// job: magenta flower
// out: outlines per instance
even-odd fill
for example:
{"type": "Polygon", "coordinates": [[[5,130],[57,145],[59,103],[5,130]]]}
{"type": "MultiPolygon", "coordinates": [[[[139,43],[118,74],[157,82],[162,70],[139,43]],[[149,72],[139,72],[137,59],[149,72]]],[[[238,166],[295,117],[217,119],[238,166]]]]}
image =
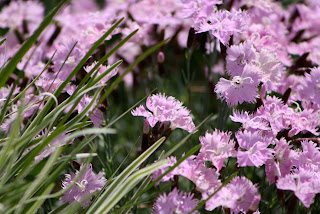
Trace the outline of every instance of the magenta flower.
{"type": "MultiPolygon", "coordinates": [[[[89,116],[91,120],[96,127],[100,127],[103,122],[103,115],[102,111],[98,108],[96,108],[94,107],[98,104],[95,102],[91,107],[86,115],[89,116]],[[94,112],[90,115],[90,113],[94,108],[94,112]]],[[[80,113],[92,102],[92,97],[91,97],[86,94],[85,94],[82,98],[77,106],[77,110],[79,114],[80,113]]]]}
{"type": "Polygon", "coordinates": [[[239,76],[234,76],[231,80],[227,80],[223,78],[220,79],[215,88],[215,92],[220,94],[221,98],[226,101],[229,106],[234,106],[240,104],[244,102],[255,103],[257,98],[259,97],[258,90],[257,86],[259,85],[261,78],[261,72],[258,67],[253,65],[247,64],[244,68],[243,73],[239,76]]]}
{"type": "MultiPolygon", "coordinates": [[[[44,77],[40,76],[40,77],[35,83],[36,85],[41,87],[42,89],[42,91],[47,92],[54,93],[62,83],[63,81],[58,78],[55,78],[50,75],[43,75],[47,77],[44,77]]],[[[64,88],[63,93],[65,90],[64,88]]]]}
{"type": "MultiPolygon", "coordinates": [[[[156,201],[154,205],[154,209],[153,213],[156,214],[175,214],[179,213],[184,214],[190,213],[197,205],[198,204],[198,200],[197,199],[193,199],[193,194],[182,192],[180,192],[176,189],[175,189],[167,195],[165,194],[159,196],[156,201]]],[[[200,212],[196,211],[195,211],[191,214],[196,214],[200,212]]]]}
{"type": "Polygon", "coordinates": [[[310,164],[314,164],[320,166],[320,147],[317,146],[317,144],[311,141],[310,141],[305,140],[301,141],[301,144],[303,151],[298,153],[298,157],[296,163],[297,166],[301,165],[310,164]]]}
{"type": "Polygon", "coordinates": [[[180,0],[182,5],[181,12],[182,17],[187,18],[191,17],[195,23],[196,24],[207,18],[209,16],[214,12],[218,10],[217,9],[216,5],[222,4],[222,1],[220,0],[180,0]]]}
{"type": "MultiPolygon", "coordinates": [[[[69,25],[73,25],[72,27],[75,33],[79,33],[80,38],[77,38],[80,42],[84,49],[89,49],[91,45],[99,39],[103,34],[107,32],[107,31],[112,25],[111,23],[115,21],[116,16],[113,11],[106,11],[108,10],[102,11],[96,10],[95,12],[91,12],[87,13],[84,12],[73,15],[70,21],[69,25]],[[76,22],[77,26],[74,26],[74,22],[76,22]],[[73,19],[79,19],[77,20],[71,20],[73,19]]],[[[114,29],[116,30],[110,34],[106,39],[106,40],[110,40],[113,34],[119,33],[118,29],[114,29]]],[[[82,4],[84,3],[79,3],[82,4]]]]}
{"type": "Polygon", "coordinates": [[[266,49],[263,49],[258,53],[257,58],[257,62],[263,74],[262,82],[265,82],[270,81],[275,83],[280,81],[283,73],[281,64],[276,57],[276,53],[273,52],[266,49]]]}
{"type": "Polygon", "coordinates": [[[274,183],[278,178],[283,177],[291,172],[293,165],[294,167],[294,162],[297,157],[298,153],[295,150],[291,149],[293,147],[283,138],[278,141],[277,139],[276,145],[274,149],[274,158],[267,160],[265,164],[265,169],[267,177],[268,180],[270,184],[274,183]]]}
{"type": "Polygon", "coordinates": [[[197,33],[207,32],[208,31],[220,41],[223,45],[227,46],[229,42],[230,38],[234,33],[239,32],[239,33],[243,31],[246,23],[245,21],[245,17],[246,17],[245,13],[240,11],[236,11],[230,12],[226,10],[220,10],[213,13],[205,19],[204,19],[200,22],[198,27],[196,27],[197,33]]]}
{"type": "Polygon", "coordinates": [[[197,190],[201,192],[203,196],[204,195],[207,195],[212,194],[220,185],[221,187],[221,181],[219,180],[219,176],[220,174],[214,168],[210,168],[206,167],[205,162],[202,160],[198,160],[196,156],[193,155],[184,161],[179,165],[179,174],[187,178],[193,182],[196,186],[197,190]]]}
{"type": "Polygon", "coordinates": [[[320,125],[319,114],[318,110],[315,110],[311,108],[307,108],[305,107],[303,111],[295,112],[295,114],[290,118],[291,120],[291,127],[292,127],[288,134],[289,138],[299,133],[300,132],[305,133],[309,132],[316,136],[320,134],[318,126],[320,125]]]}
{"type": "Polygon", "coordinates": [[[75,43],[75,41],[69,41],[68,43],[60,46],[59,50],[53,60],[54,64],[53,69],[57,74],[59,72],[58,77],[62,80],[64,81],[70,74],[80,61],[83,57],[85,53],[79,46],[79,44],[76,45],[73,50],[72,49],[75,43]],[[61,67],[62,66],[63,64],[63,66],[60,72],[59,71],[61,67]],[[70,52],[68,59],[67,57],[70,52]],[[71,49],[72,51],[70,54],[71,49]]]}
{"type": "Polygon", "coordinates": [[[267,148],[271,142],[271,139],[266,138],[262,137],[260,133],[256,131],[254,132],[250,132],[245,130],[244,132],[237,132],[236,135],[240,149],[238,150],[237,159],[238,165],[242,167],[245,166],[254,166],[258,167],[261,166],[266,163],[267,160],[273,157],[272,155],[273,151],[272,149],[267,148]],[[245,148],[245,151],[240,150],[245,148]]]}
{"type": "Polygon", "coordinates": [[[311,70],[310,74],[305,74],[307,83],[303,90],[303,94],[312,102],[317,104],[320,105],[320,68],[318,67],[312,69],[311,70]]]}
{"type": "MultiPolygon", "coordinates": [[[[77,180],[74,180],[77,175],[79,174],[79,170],[75,173],[65,174],[66,178],[65,179],[62,183],[62,188],[64,189],[72,185],[72,187],[66,191],[62,197],[60,198],[62,201],[72,203],[77,201],[78,202],[82,202],[83,199],[98,190],[101,190],[104,185],[105,185],[106,181],[107,180],[103,177],[103,173],[101,172],[97,175],[93,172],[92,168],[92,164],[91,164],[88,166],[81,165],[80,170],[81,171],[85,166],[85,170],[81,177],[77,180]]],[[[90,197],[89,199],[85,201],[82,203],[82,207],[84,208],[90,204],[90,197]]]]}
{"type": "MultiPolygon", "coordinates": [[[[68,137],[68,134],[65,134],[63,133],[49,143],[35,158],[36,163],[37,162],[49,156],[59,147],[63,146],[67,144],[66,137],[68,137]]],[[[37,136],[40,137],[44,135],[45,134],[37,136]]],[[[33,146],[28,149],[35,147],[33,146]]],[[[50,132],[49,135],[51,134],[50,132]]],[[[70,143],[72,143],[71,141],[70,143]]]]}
{"type": "MultiPolygon", "coordinates": [[[[153,173],[151,177],[153,181],[154,180],[155,180],[169,169],[169,167],[173,166],[177,162],[176,157],[172,157],[174,156],[166,158],[169,160],[168,163],[165,164],[159,169],[154,172],[153,173]]],[[[161,182],[165,182],[171,180],[173,180],[174,175],[178,175],[178,167],[174,169],[169,173],[162,178],[156,185],[157,185],[161,182]]]]}
{"type": "Polygon", "coordinates": [[[239,112],[238,110],[233,110],[233,115],[230,115],[230,118],[232,121],[242,123],[242,128],[247,129],[251,128],[254,129],[258,129],[267,131],[270,130],[269,124],[268,124],[267,120],[261,117],[250,114],[246,111],[242,112],[244,111],[239,112]]]}
{"type": "Polygon", "coordinates": [[[257,52],[251,43],[247,41],[243,42],[238,45],[234,45],[230,46],[227,50],[227,54],[226,61],[227,62],[226,67],[227,73],[231,76],[240,76],[242,73],[245,65],[250,63],[257,58],[258,54],[257,52]]]}
{"type": "Polygon", "coordinates": [[[236,157],[235,144],[234,140],[230,139],[232,133],[230,132],[222,132],[216,129],[216,130],[211,133],[206,132],[205,136],[200,136],[199,139],[201,143],[202,146],[198,155],[198,158],[211,161],[213,165],[217,168],[217,171],[221,171],[220,170],[224,165],[224,160],[229,157],[236,157]]]}
{"type": "Polygon", "coordinates": [[[177,100],[173,97],[167,97],[163,94],[159,93],[148,97],[146,104],[147,107],[151,112],[148,111],[141,105],[131,112],[133,116],[142,116],[146,117],[151,127],[155,126],[157,122],[165,123],[166,122],[171,122],[170,127],[173,131],[176,128],[180,128],[185,130],[191,133],[195,131],[195,126],[190,115],[190,111],[183,106],[181,102],[177,100]]]}
{"type": "Polygon", "coordinates": [[[278,189],[295,191],[293,192],[302,203],[305,207],[309,208],[312,202],[315,195],[319,193],[320,193],[320,167],[312,164],[308,165],[300,166],[299,169],[295,170],[294,173],[289,174],[284,177],[278,179],[276,186],[278,189]]]}
{"type": "Polygon", "coordinates": [[[293,109],[288,107],[288,105],[282,103],[281,99],[280,99],[274,96],[274,97],[267,96],[265,100],[264,101],[264,105],[257,109],[256,116],[263,118],[269,122],[271,128],[274,135],[275,137],[279,131],[283,129],[289,128],[290,122],[294,114],[294,113],[293,109]]]}
{"type": "Polygon", "coordinates": [[[228,184],[219,191],[211,198],[206,202],[205,209],[211,211],[220,206],[230,208],[231,213],[238,213],[242,212],[246,213],[248,211],[255,211],[257,208],[261,198],[261,196],[258,192],[258,189],[255,184],[254,186],[251,181],[244,177],[236,177],[231,180],[229,184],[228,184]]]}
{"type": "Polygon", "coordinates": [[[21,62],[17,65],[17,68],[21,70],[24,70],[26,76],[30,78],[36,77],[36,76],[40,74],[45,67],[45,63],[43,61],[44,51],[45,47],[40,47],[34,51],[28,51],[26,55],[22,58],[21,62]]]}
{"type": "MultiPolygon", "coordinates": [[[[106,84],[106,82],[107,82],[114,76],[118,73],[119,69],[117,68],[116,68],[111,71],[101,80],[100,81],[99,83],[102,84],[106,84]]],[[[110,68],[109,64],[108,66],[100,65],[94,73],[99,73],[95,76],[97,77],[103,73],[108,69],[110,68]]],[[[96,61],[91,64],[91,65],[84,67],[84,70],[88,73],[96,66],[97,62],[96,61]]]]}
{"type": "Polygon", "coordinates": [[[175,10],[176,10],[178,5],[175,1],[167,0],[160,1],[152,0],[149,0],[145,1],[140,1],[136,3],[129,6],[129,11],[131,15],[132,15],[134,20],[140,23],[157,24],[161,26],[171,25],[175,25],[180,24],[182,20],[177,18],[173,14],[175,10]]]}
{"type": "Polygon", "coordinates": [[[44,7],[40,2],[36,1],[26,1],[18,0],[16,1],[11,1],[9,5],[2,8],[0,16],[0,27],[3,28],[9,27],[12,31],[16,29],[20,31],[21,32],[23,32],[23,21],[26,21],[28,28],[28,30],[31,35],[41,22],[43,18],[45,8],[44,7]]]}

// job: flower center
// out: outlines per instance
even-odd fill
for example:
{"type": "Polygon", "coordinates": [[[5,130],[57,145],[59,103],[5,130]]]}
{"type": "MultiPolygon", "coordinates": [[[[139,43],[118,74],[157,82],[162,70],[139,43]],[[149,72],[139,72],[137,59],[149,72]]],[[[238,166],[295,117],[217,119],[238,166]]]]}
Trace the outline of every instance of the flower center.
{"type": "Polygon", "coordinates": [[[86,186],[88,183],[88,181],[86,180],[82,180],[80,183],[76,182],[76,183],[82,192],[85,191],[86,186]]]}
{"type": "Polygon", "coordinates": [[[66,60],[66,64],[70,65],[74,65],[76,62],[75,57],[73,56],[69,56],[67,62],[66,60]]]}
{"type": "Polygon", "coordinates": [[[249,154],[254,154],[256,150],[253,145],[248,151],[249,154]]]}
{"type": "Polygon", "coordinates": [[[245,53],[243,52],[241,52],[238,58],[238,63],[239,65],[243,65],[247,64],[247,62],[245,58],[245,53]]]}
{"type": "Polygon", "coordinates": [[[237,76],[233,77],[233,78],[231,82],[231,84],[237,87],[241,86],[243,82],[242,78],[240,76],[237,76]]]}

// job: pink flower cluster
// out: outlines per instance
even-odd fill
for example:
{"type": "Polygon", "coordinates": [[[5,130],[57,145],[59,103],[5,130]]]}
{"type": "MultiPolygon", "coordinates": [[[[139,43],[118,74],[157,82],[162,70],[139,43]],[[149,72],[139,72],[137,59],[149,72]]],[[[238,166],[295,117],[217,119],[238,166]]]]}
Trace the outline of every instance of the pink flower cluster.
{"type": "MultiPolygon", "coordinates": [[[[248,166],[256,164],[259,166],[263,165],[265,161],[271,158],[272,153],[271,149],[266,149],[267,145],[262,143],[254,142],[258,140],[259,136],[253,136],[246,134],[247,139],[243,139],[241,145],[249,147],[250,152],[242,152],[239,148],[238,152],[235,148],[235,141],[230,138],[232,133],[215,130],[212,134],[207,132],[200,140],[202,147],[198,155],[194,155],[189,157],[176,168],[168,174],[164,176],[161,180],[163,182],[173,179],[173,176],[178,175],[185,177],[194,183],[196,190],[200,192],[204,200],[216,192],[222,184],[219,171],[224,167],[224,160],[230,157],[238,157],[238,166],[248,166]],[[209,167],[204,163],[209,160],[213,167],[209,167]],[[258,145],[253,146],[254,143],[258,145]]],[[[257,208],[261,197],[256,186],[245,177],[235,177],[231,182],[220,190],[206,202],[206,210],[210,211],[220,206],[231,209],[235,213],[251,211],[255,211],[257,208]]],[[[156,179],[177,162],[175,157],[170,157],[167,165],[153,173],[152,180],[156,179]]]]}
{"type": "Polygon", "coordinates": [[[180,128],[185,130],[191,133],[195,131],[195,126],[190,115],[190,111],[184,107],[182,103],[173,97],[167,97],[162,93],[152,95],[147,98],[146,106],[151,112],[147,111],[142,105],[131,111],[132,115],[137,116],[144,116],[152,128],[158,123],[170,123],[170,129],[173,130],[176,128],[180,128]]]}

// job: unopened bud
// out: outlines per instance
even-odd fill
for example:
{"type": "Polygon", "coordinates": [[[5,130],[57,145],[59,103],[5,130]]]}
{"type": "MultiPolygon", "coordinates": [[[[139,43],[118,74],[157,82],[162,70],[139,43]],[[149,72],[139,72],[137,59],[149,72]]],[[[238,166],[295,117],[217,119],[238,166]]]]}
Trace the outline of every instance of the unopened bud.
{"type": "Polygon", "coordinates": [[[163,51],[159,52],[157,57],[158,61],[158,63],[164,63],[165,59],[165,56],[163,52],[161,52],[163,51]]]}

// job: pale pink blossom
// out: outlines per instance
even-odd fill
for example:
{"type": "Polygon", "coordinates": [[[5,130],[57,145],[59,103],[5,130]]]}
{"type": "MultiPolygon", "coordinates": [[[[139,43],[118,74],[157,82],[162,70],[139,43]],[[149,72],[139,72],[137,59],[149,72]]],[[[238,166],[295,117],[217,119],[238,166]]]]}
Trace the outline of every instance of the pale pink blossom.
{"type": "Polygon", "coordinates": [[[255,211],[258,207],[259,201],[260,203],[261,196],[258,192],[258,189],[256,185],[253,185],[251,181],[244,177],[236,177],[231,180],[229,184],[228,184],[216,193],[213,197],[209,199],[206,203],[205,209],[211,211],[220,206],[230,208],[231,213],[245,213],[249,211],[255,211]]]}
{"type": "Polygon", "coordinates": [[[236,137],[240,148],[242,148],[238,150],[237,157],[237,161],[238,165],[242,167],[245,166],[254,166],[258,167],[261,166],[266,163],[267,160],[272,158],[272,156],[273,150],[269,148],[268,147],[271,142],[270,138],[263,137],[259,132],[250,132],[246,130],[245,131],[236,133],[236,137]]]}
{"type": "Polygon", "coordinates": [[[189,132],[195,132],[195,126],[190,115],[190,111],[183,106],[183,103],[177,100],[173,97],[167,97],[162,93],[152,95],[147,98],[146,106],[151,112],[148,111],[141,105],[131,112],[133,116],[142,116],[146,117],[151,127],[155,126],[158,121],[162,123],[166,122],[170,122],[170,127],[172,130],[176,128],[180,128],[185,130],[189,132]]]}
{"type": "Polygon", "coordinates": [[[209,195],[213,193],[220,185],[221,187],[221,181],[219,180],[219,176],[220,174],[213,168],[207,168],[203,160],[198,160],[196,156],[192,155],[184,161],[179,165],[179,174],[187,178],[193,182],[196,186],[197,190],[201,192],[203,196],[209,195]]]}
{"type": "Polygon", "coordinates": [[[88,165],[90,166],[81,165],[80,170],[84,170],[84,173],[78,178],[80,179],[75,180],[76,176],[80,173],[77,169],[76,173],[71,172],[70,174],[65,174],[65,179],[62,183],[62,188],[64,189],[72,185],[72,187],[66,191],[62,197],[61,198],[62,201],[71,203],[78,202],[82,202],[82,206],[83,208],[87,207],[90,203],[91,202],[90,198],[84,201],[85,197],[90,197],[90,195],[97,191],[102,189],[106,182],[106,180],[103,176],[102,172],[96,175],[93,171],[92,166],[92,164],[88,165]]]}
{"type": "Polygon", "coordinates": [[[229,106],[234,106],[240,104],[244,102],[255,103],[257,98],[259,97],[258,90],[258,86],[261,80],[261,72],[258,67],[253,65],[247,64],[245,66],[241,76],[234,76],[231,80],[227,80],[223,78],[220,79],[215,88],[216,93],[220,94],[221,99],[226,101],[229,106]]]}
{"type": "MultiPolygon", "coordinates": [[[[184,214],[190,213],[197,205],[198,204],[198,200],[193,198],[193,194],[183,192],[179,192],[176,188],[174,190],[167,194],[160,195],[153,206],[154,211],[152,212],[155,214],[175,214],[179,213],[184,214]]],[[[196,211],[195,211],[191,213],[193,214],[197,214],[200,212],[196,211]]]]}
{"type": "Polygon", "coordinates": [[[229,157],[236,157],[235,144],[234,140],[230,139],[232,133],[230,132],[223,132],[216,129],[211,133],[207,132],[206,131],[205,136],[200,136],[199,139],[201,143],[202,146],[198,155],[198,158],[211,161],[216,168],[219,172],[224,165],[224,160],[229,157]]]}
{"type": "MultiPolygon", "coordinates": [[[[164,173],[177,162],[176,157],[171,156],[173,157],[167,157],[168,162],[165,164],[159,169],[154,172],[153,173],[151,177],[153,181],[154,180],[155,180],[164,173]]],[[[174,176],[179,174],[178,169],[179,168],[176,168],[162,178],[156,185],[157,185],[161,182],[165,182],[171,180],[173,180],[174,176]]]]}
{"type": "Polygon", "coordinates": [[[320,181],[319,183],[320,175],[320,170],[319,166],[311,165],[303,165],[305,166],[301,166],[292,173],[288,174],[284,177],[278,179],[276,186],[278,189],[287,190],[293,191],[295,195],[302,203],[305,207],[309,208],[312,202],[315,195],[319,193],[320,193],[320,181]]]}

